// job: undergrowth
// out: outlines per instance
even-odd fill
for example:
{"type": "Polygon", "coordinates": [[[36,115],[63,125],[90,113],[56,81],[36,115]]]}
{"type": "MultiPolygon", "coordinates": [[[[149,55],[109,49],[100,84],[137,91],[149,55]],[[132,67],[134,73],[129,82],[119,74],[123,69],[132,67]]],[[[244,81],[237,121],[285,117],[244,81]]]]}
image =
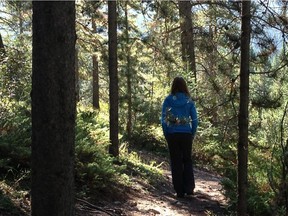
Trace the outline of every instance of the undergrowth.
{"type": "MultiPolygon", "coordinates": [[[[149,126],[135,129],[129,142],[125,139],[125,135],[119,134],[121,142],[120,149],[120,154],[118,158],[111,157],[108,153],[109,139],[109,122],[108,107],[102,106],[101,111],[96,110],[79,104],[77,108],[75,154],[75,176],[77,192],[77,197],[89,197],[107,193],[113,196],[125,194],[136,178],[149,184],[156,184],[162,180],[161,161],[154,160],[157,155],[168,157],[168,151],[159,126],[149,126]],[[142,158],[141,151],[146,151],[154,155],[150,157],[142,158]]],[[[12,101],[1,101],[1,103],[5,103],[5,107],[1,105],[0,132],[0,149],[1,153],[0,158],[0,180],[1,184],[0,193],[0,210],[8,209],[9,212],[19,211],[18,204],[14,202],[21,200],[29,205],[30,177],[31,117],[29,106],[25,103],[12,101]]],[[[235,146],[228,143],[223,143],[226,147],[224,152],[222,146],[216,145],[217,141],[204,145],[200,142],[202,137],[199,137],[194,144],[194,152],[196,155],[197,165],[201,159],[204,164],[210,164],[226,178],[222,183],[225,190],[226,194],[230,201],[230,210],[235,210],[237,202],[237,169],[235,161],[235,146]]],[[[275,205],[271,201],[275,195],[271,190],[268,183],[263,180],[266,173],[261,173],[257,172],[256,166],[249,166],[250,172],[254,174],[249,176],[249,187],[247,192],[248,198],[248,210],[251,215],[269,215],[271,212],[271,206],[275,205]]],[[[258,165],[264,164],[260,157],[254,157],[259,160],[258,165]]],[[[280,212],[278,215],[285,211],[279,208],[274,211],[280,212]]]]}
{"type": "MultiPolygon", "coordinates": [[[[137,178],[149,184],[153,184],[161,181],[162,173],[160,168],[156,161],[144,161],[137,152],[137,147],[133,150],[124,141],[120,146],[120,154],[118,158],[111,157],[108,153],[109,139],[109,121],[107,111],[98,111],[85,106],[78,105],[77,112],[75,142],[75,168],[76,196],[81,197],[97,197],[97,194],[110,194],[114,196],[120,195],[133,184],[134,179],[137,178]]],[[[0,148],[1,152],[0,159],[0,168],[1,172],[0,179],[0,208],[1,212],[9,212],[10,215],[17,215],[26,214],[27,210],[22,207],[30,208],[30,183],[31,127],[31,116],[29,106],[21,103],[13,103],[8,109],[1,113],[7,117],[0,120],[0,148]],[[21,201],[22,209],[18,206],[21,201]]],[[[148,135],[142,134],[143,139],[147,140],[151,139],[151,134],[148,135]]],[[[157,139],[153,138],[153,142],[152,146],[156,147],[157,139]]]]}
{"type": "Polygon", "coordinates": [[[109,119],[107,119],[108,115],[102,112],[101,113],[91,108],[84,107],[79,106],[78,109],[76,135],[76,181],[78,186],[80,186],[80,195],[95,193],[95,191],[117,191],[121,187],[129,187],[132,183],[131,179],[136,176],[149,183],[152,184],[160,180],[162,175],[160,167],[153,161],[146,163],[143,161],[136,151],[131,150],[126,143],[122,143],[119,148],[120,154],[118,158],[111,157],[108,153],[109,139],[109,119]]]}

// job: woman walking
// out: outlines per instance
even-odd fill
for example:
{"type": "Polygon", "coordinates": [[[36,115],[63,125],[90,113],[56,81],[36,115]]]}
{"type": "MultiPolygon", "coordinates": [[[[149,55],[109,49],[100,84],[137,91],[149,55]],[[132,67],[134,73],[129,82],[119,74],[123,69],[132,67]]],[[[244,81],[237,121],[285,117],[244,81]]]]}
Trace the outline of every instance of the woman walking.
{"type": "Polygon", "coordinates": [[[167,141],[170,155],[170,159],[172,175],[172,182],[178,197],[184,197],[184,195],[192,195],[194,191],[195,185],[192,157],[192,145],[196,132],[198,124],[197,114],[194,102],[191,98],[186,82],[182,77],[175,77],[173,81],[170,94],[165,99],[162,106],[162,116],[161,121],[164,135],[167,141]]]}

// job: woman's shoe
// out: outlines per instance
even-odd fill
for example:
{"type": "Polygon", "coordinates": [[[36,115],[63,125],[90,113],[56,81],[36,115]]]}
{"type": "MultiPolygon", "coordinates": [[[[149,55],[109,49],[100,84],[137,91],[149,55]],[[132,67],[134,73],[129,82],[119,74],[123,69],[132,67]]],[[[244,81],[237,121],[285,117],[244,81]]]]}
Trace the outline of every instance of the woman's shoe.
{"type": "Polygon", "coordinates": [[[184,193],[177,193],[177,198],[184,198],[184,193]]]}
{"type": "Polygon", "coordinates": [[[194,191],[190,192],[187,192],[186,195],[190,196],[194,195],[194,191]]]}

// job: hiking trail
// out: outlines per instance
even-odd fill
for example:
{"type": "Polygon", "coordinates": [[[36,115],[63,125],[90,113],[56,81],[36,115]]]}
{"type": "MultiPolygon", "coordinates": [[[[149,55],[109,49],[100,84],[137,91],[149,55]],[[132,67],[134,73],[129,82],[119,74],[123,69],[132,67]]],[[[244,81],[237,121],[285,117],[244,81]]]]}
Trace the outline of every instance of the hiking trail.
{"type": "MultiPolygon", "coordinates": [[[[87,202],[83,200],[78,200],[76,206],[76,216],[112,215],[115,216],[119,215],[128,216],[194,216],[221,215],[225,215],[225,207],[227,204],[227,200],[223,194],[221,183],[221,177],[208,171],[195,168],[194,171],[196,188],[195,186],[194,195],[183,198],[177,198],[174,191],[172,183],[172,178],[168,161],[163,162],[163,158],[158,158],[157,160],[162,162],[161,168],[165,177],[164,181],[155,186],[148,185],[135,177],[135,178],[127,196],[125,198],[117,197],[116,200],[105,201],[104,199],[93,204],[87,202]]],[[[155,160],[155,156],[146,153],[140,152],[147,160],[151,159],[155,160]]]]}

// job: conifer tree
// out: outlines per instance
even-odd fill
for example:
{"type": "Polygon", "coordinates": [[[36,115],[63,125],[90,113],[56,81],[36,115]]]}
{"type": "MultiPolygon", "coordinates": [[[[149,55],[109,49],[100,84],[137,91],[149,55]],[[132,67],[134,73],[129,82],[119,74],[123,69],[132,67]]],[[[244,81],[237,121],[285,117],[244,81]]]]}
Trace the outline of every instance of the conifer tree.
{"type": "Polygon", "coordinates": [[[75,29],[75,2],[71,1],[61,2],[49,2],[35,1],[33,4],[33,50],[32,63],[33,67],[32,76],[32,183],[31,187],[32,201],[32,216],[47,216],[56,215],[60,216],[69,215],[74,215],[74,155],[76,102],[75,91],[75,42],[76,38],[75,29]]]}

